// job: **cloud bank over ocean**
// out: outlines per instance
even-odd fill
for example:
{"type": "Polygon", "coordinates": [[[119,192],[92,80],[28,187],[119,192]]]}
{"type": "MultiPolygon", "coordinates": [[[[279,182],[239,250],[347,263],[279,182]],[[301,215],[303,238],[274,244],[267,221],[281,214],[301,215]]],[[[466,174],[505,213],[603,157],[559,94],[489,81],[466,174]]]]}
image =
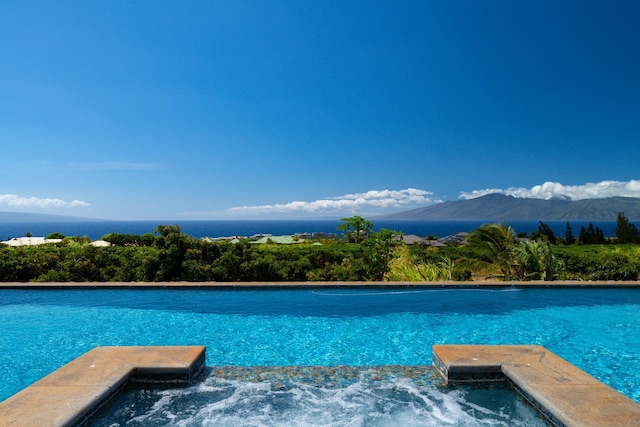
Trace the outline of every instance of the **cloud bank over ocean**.
{"type": "Polygon", "coordinates": [[[29,208],[38,208],[42,209],[66,207],[67,208],[81,207],[90,206],[90,204],[80,200],[66,201],[55,198],[22,197],[14,194],[0,194],[0,206],[22,207],[29,208]]]}
{"type": "Polygon", "coordinates": [[[572,200],[597,199],[612,197],[633,197],[640,198],[640,180],[631,180],[626,182],[618,181],[603,181],[595,183],[588,183],[581,185],[565,185],[555,182],[546,182],[543,184],[534,186],[530,189],[524,188],[510,187],[506,189],[490,189],[474,190],[470,192],[460,192],[460,199],[471,199],[480,197],[490,194],[500,194],[509,195],[518,198],[531,198],[548,200],[554,198],[563,198],[572,200]]]}
{"type": "MultiPolygon", "coordinates": [[[[410,209],[441,202],[431,191],[413,188],[401,190],[376,190],[311,201],[297,201],[281,204],[233,207],[227,212],[242,215],[295,214],[329,215],[334,214],[363,214],[379,213],[393,209],[410,209]]],[[[619,196],[626,197],[640,197],[640,180],[631,180],[626,182],[616,181],[603,181],[596,183],[588,183],[581,185],[565,185],[555,182],[548,182],[528,188],[510,187],[506,189],[483,189],[460,193],[460,199],[473,199],[489,194],[504,194],[519,198],[532,198],[541,199],[564,198],[574,200],[595,199],[619,196]]]]}
{"type": "Polygon", "coordinates": [[[294,201],[282,204],[234,207],[229,209],[229,213],[258,215],[262,214],[311,214],[315,215],[344,214],[356,214],[365,211],[394,208],[407,208],[429,204],[440,201],[430,197],[434,194],[428,191],[412,188],[400,190],[371,190],[366,192],[349,194],[312,201],[294,201]]]}
{"type": "MultiPolygon", "coordinates": [[[[182,212],[179,216],[195,218],[269,218],[301,218],[331,216],[345,216],[358,215],[369,216],[412,209],[442,202],[433,192],[415,188],[408,188],[399,190],[374,190],[358,193],[352,193],[310,201],[295,201],[273,204],[238,206],[220,210],[182,212]]],[[[502,194],[520,198],[550,199],[561,198],[573,200],[597,199],[620,196],[640,198],[640,180],[628,181],[604,181],[579,185],[565,185],[555,182],[548,182],[528,188],[518,187],[483,189],[460,193],[460,199],[472,199],[491,194],[502,194]]],[[[0,194],[0,207],[5,206],[15,210],[21,210],[34,208],[41,209],[74,208],[92,206],[87,202],[75,199],[68,201],[50,197],[26,197],[13,194],[0,194]]]]}
{"type": "MultiPolygon", "coordinates": [[[[280,204],[252,206],[242,206],[230,208],[226,211],[235,215],[249,215],[260,216],[273,214],[282,215],[330,215],[377,214],[385,211],[403,209],[407,210],[441,202],[431,191],[413,188],[401,190],[376,190],[311,201],[296,201],[280,204]]],[[[531,188],[511,187],[504,189],[483,189],[460,193],[460,199],[470,199],[479,197],[489,194],[504,194],[519,198],[530,198],[543,199],[562,198],[574,200],[595,199],[620,196],[625,197],[640,197],[640,180],[623,181],[604,181],[579,185],[565,185],[555,182],[546,182],[540,185],[536,185],[531,188]]]]}

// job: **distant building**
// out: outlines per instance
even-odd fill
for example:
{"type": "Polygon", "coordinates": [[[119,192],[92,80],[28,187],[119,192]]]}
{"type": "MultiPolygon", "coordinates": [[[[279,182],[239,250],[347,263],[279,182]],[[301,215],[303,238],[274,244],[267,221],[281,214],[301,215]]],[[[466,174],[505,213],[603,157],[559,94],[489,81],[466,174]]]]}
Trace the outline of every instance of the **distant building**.
{"type": "Polygon", "coordinates": [[[426,238],[417,243],[424,246],[437,247],[447,247],[447,244],[437,239],[428,239],[426,238]]]}
{"type": "Polygon", "coordinates": [[[44,237],[20,237],[18,238],[13,238],[6,241],[2,241],[1,243],[6,245],[15,247],[22,246],[32,246],[53,243],[58,243],[62,241],[62,239],[48,239],[44,237]]]}
{"type": "Polygon", "coordinates": [[[417,244],[424,240],[423,238],[416,235],[410,234],[408,235],[402,235],[402,240],[405,244],[410,245],[417,244]]]}
{"type": "MultiPolygon", "coordinates": [[[[33,246],[47,244],[52,244],[59,243],[63,241],[63,239],[48,239],[44,237],[21,237],[17,238],[12,238],[6,241],[0,242],[0,244],[3,244],[14,247],[27,246],[33,246]]],[[[104,247],[111,246],[111,243],[103,240],[97,240],[89,243],[91,246],[98,247],[104,247]]]]}
{"type": "Polygon", "coordinates": [[[464,245],[466,244],[466,240],[469,234],[470,233],[464,232],[459,232],[452,235],[439,239],[439,241],[445,244],[464,245]]]}
{"type": "Polygon", "coordinates": [[[213,238],[209,237],[202,237],[201,240],[210,243],[225,242],[229,242],[236,243],[242,238],[238,236],[223,236],[221,237],[217,237],[213,238]]]}
{"type": "Polygon", "coordinates": [[[273,234],[263,233],[257,233],[259,234],[255,234],[249,237],[251,239],[260,239],[264,237],[271,237],[272,235],[273,234]]]}
{"type": "Polygon", "coordinates": [[[285,235],[283,236],[266,236],[254,241],[253,241],[249,243],[256,244],[265,244],[269,243],[284,244],[290,244],[294,243],[293,236],[289,236],[285,235]]]}

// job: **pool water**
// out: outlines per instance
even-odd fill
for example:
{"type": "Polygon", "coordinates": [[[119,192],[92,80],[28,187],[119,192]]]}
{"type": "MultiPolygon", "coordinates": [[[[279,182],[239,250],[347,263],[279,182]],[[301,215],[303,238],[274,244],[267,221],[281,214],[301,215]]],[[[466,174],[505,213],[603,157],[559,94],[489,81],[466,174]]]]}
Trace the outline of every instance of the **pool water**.
{"type": "Polygon", "coordinates": [[[268,291],[251,289],[218,290],[138,289],[114,290],[0,290],[0,376],[0,401],[4,399],[94,347],[101,345],[206,345],[208,366],[326,366],[431,365],[431,346],[435,344],[540,344],[640,403],[640,289],[421,289],[398,287],[380,289],[273,289],[268,291]]]}

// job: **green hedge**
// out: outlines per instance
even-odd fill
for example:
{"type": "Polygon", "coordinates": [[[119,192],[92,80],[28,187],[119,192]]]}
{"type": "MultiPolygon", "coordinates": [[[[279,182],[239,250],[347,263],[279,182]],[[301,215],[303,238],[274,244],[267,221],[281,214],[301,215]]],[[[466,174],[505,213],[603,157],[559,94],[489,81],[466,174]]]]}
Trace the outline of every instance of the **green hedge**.
{"type": "MultiPolygon", "coordinates": [[[[114,240],[122,244],[108,247],[94,247],[82,242],[67,238],[60,243],[26,247],[0,246],[0,281],[7,282],[47,281],[66,282],[85,282],[134,281],[147,282],[170,281],[221,281],[225,282],[248,281],[353,281],[382,280],[389,267],[394,247],[381,244],[389,241],[365,242],[357,244],[328,240],[321,245],[302,243],[287,245],[268,244],[257,245],[245,240],[235,244],[224,242],[208,242],[187,236],[180,232],[179,227],[170,226],[160,229],[160,236],[115,236],[114,240]]],[[[553,254],[562,260],[566,268],[565,277],[570,280],[638,280],[640,273],[640,244],[619,245],[588,245],[552,246],[553,254]]],[[[481,259],[483,255],[473,248],[463,247],[434,248],[413,246],[408,251],[417,264],[438,264],[447,258],[454,267],[459,260],[481,259]]],[[[453,268],[452,280],[468,280],[469,270],[453,268]]]]}

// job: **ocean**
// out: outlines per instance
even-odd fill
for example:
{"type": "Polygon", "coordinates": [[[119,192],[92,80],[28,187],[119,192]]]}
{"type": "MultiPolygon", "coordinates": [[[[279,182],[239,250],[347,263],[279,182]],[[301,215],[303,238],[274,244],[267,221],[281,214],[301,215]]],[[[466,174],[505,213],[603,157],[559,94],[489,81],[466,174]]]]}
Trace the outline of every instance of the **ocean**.
{"type": "MultiPolygon", "coordinates": [[[[153,232],[158,225],[180,225],[183,232],[196,238],[210,237],[242,236],[247,237],[257,234],[288,235],[319,232],[341,234],[336,228],[341,224],[341,220],[211,220],[207,221],[75,221],[53,222],[0,222],[0,241],[23,236],[28,233],[35,237],[45,237],[54,232],[59,232],[66,236],[86,236],[95,241],[107,234],[113,232],[139,235],[153,232]]],[[[421,237],[434,236],[441,238],[460,232],[469,232],[490,221],[448,220],[431,220],[427,221],[405,220],[373,220],[375,231],[383,228],[401,232],[406,235],[413,234],[421,237]]],[[[538,230],[539,221],[508,221],[515,231],[529,233],[538,230]]],[[[607,237],[615,236],[616,221],[592,221],[593,225],[601,228],[607,237]]],[[[544,221],[558,237],[564,237],[566,228],[566,221],[544,221]]],[[[582,226],[588,226],[589,221],[570,221],[573,234],[577,237],[582,226]]]]}

